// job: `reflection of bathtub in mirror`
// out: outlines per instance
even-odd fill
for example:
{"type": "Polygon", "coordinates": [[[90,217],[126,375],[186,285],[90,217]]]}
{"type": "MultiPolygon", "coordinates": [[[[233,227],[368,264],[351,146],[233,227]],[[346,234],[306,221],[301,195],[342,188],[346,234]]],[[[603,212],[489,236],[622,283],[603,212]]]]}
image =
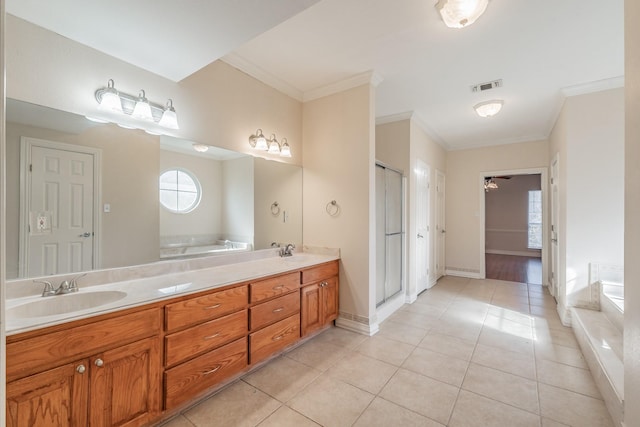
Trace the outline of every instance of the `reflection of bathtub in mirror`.
{"type": "Polygon", "coordinates": [[[167,243],[160,248],[160,259],[173,259],[183,257],[206,256],[232,252],[249,251],[253,248],[249,243],[224,240],[217,240],[209,243],[197,242],[179,242],[167,243]]]}

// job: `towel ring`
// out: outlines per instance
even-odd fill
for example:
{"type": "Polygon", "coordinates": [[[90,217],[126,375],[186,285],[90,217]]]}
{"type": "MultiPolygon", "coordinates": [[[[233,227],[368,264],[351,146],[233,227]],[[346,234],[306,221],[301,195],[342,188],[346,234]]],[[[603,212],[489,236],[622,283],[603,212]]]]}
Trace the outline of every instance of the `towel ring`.
{"type": "Polygon", "coordinates": [[[273,203],[272,204],[270,209],[273,216],[278,215],[279,215],[280,211],[280,208],[278,203],[277,201],[273,203]]]}
{"type": "Polygon", "coordinates": [[[331,217],[335,216],[340,212],[340,208],[335,199],[331,201],[326,204],[326,211],[331,217]]]}

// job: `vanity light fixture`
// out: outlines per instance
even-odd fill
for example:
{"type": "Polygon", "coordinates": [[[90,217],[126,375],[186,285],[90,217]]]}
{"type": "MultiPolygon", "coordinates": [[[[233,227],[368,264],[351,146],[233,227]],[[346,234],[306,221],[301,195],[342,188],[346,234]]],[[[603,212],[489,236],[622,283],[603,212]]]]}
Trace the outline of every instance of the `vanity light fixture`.
{"type": "Polygon", "coordinates": [[[266,137],[263,134],[262,129],[257,129],[255,134],[251,135],[249,138],[249,142],[252,148],[263,151],[267,151],[269,148],[266,137]]]}
{"type": "Polygon", "coordinates": [[[474,23],[485,11],[488,5],[489,0],[439,0],[435,6],[446,26],[452,28],[464,28],[474,23]]]}
{"type": "Polygon", "coordinates": [[[500,112],[505,101],[495,99],[497,100],[493,100],[482,102],[477,104],[473,107],[477,114],[481,117],[490,117],[494,116],[500,112]]]}
{"type": "MultiPolygon", "coordinates": [[[[150,102],[146,97],[145,91],[141,89],[138,97],[115,90],[114,80],[109,78],[107,87],[96,90],[95,97],[102,110],[123,114],[137,119],[156,123],[163,127],[173,129],[179,129],[176,113],[170,98],[164,106],[150,102]]],[[[105,119],[117,123],[118,119],[105,119]]]]}
{"type": "Polygon", "coordinates": [[[286,138],[282,138],[281,143],[278,142],[275,134],[272,134],[268,140],[264,135],[262,129],[257,129],[255,134],[252,134],[249,138],[249,142],[251,147],[257,150],[266,151],[270,154],[277,154],[281,157],[291,157],[291,148],[286,138]]]}

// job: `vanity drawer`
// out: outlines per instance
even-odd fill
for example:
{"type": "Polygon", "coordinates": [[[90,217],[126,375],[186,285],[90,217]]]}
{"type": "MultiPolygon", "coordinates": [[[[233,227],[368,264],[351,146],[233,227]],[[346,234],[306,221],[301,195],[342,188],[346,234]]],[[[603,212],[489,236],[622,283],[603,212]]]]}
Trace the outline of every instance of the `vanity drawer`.
{"type": "Polygon", "coordinates": [[[299,272],[295,272],[293,273],[286,274],[256,282],[250,284],[251,290],[251,303],[257,302],[281,295],[299,288],[299,272]]]}
{"type": "Polygon", "coordinates": [[[229,313],[246,308],[248,303],[247,286],[241,286],[227,290],[215,292],[202,296],[167,305],[165,308],[165,327],[168,332],[186,326],[217,318],[229,313]]]}
{"type": "Polygon", "coordinates": [[[300,311],[300,290],[257,305],[250,308],[250,319],[251,331],[261,327],[290,316],[300,311]]]}
{"type": "Polygon", "coordinates": [[[297,341],[300,337],[300,316],[296,314],[249,335],[250,361],[252,365],[268,357],[278,351],[297,341]]]}
{"type": "Polygon", "coordinates": [[[336,276],[339,274],[339,265],[337,260],[327,263],[323,264],[319,266],[307,269],[302,271],[302,278],[301,283],[305,284],[314,282],[336,276]]]}
{"type": "Polygon", "coordinates": [[[165,371],[164,377],[165,389],[165,409],[170,409],[197,396],[201,392],[225,380],[242,371],[247,365],[247,345],[246,338],[242,338],[198,357],[192,360],[165,371]]]}
{"type": "Polygon", "coordinates": [[[7,377],[9,381],[52,367],[61,365],[119,345],[133,342],[141,339],[159,334],[161,329],[161,311],[158,307],[78,326],[71,326],[67,329],[9,343],[6,347],[7,377]]]}
{"type": "Polygon", "coordinates": [[[165,365],[170,366],[189,358],[194,355],[205,351],[213,349],[223,344],[239,338],[247,334],[247,309],[216,319],[207,322],[167,336],[165,338],[165,365]]]}

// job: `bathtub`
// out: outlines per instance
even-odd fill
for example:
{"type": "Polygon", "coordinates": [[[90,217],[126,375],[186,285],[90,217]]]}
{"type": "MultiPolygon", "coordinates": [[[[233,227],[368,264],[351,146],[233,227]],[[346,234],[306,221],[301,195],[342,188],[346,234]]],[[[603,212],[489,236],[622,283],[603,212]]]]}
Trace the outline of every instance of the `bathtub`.
{"type": "Polygon", "coordinates": [[[241,242],[220,241],[213,244],[180,246],[169,246],[160,248],[160,259],[187,257],[212,255],[232,252],[247,251],[251,249],[251,244],[241,242]]]}

